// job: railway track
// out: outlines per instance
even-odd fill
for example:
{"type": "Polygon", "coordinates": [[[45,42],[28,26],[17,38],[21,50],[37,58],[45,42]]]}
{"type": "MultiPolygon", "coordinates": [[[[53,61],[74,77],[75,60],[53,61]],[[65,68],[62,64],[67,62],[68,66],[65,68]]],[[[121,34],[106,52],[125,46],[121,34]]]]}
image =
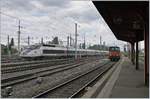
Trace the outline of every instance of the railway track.
{"type": "MultiPolygon", "coordinates": [[[[52,66],[51,66],[47,68],[40,69],[33,71],[35,70],[30,70],[30,72],[26,72],[20,73],[20,71],[18,75],[17,73],[16,76],[9,77],[9,75],[7,78],[3,78],[3,75],[2,77],[1,84],[2,82],[1,87],[1,88],[5,88],[5,87],[14,85],[20,83],[33,79],[37,78],[38,77],[42,77],[46,76],[59,72],[73,68],[74,68],[83,64],[86,64],[84,63],[88,61],[87,60],[83,60],[79,62],[82,62],[80,63],[75,62],[71,63],[62,65],[52,66]]],[[[92,61],[91,59],[88,60],[92,61]]],[[[10,75],[12,74],[11,72],[10,75]]]]}
{"type": "Polygon", "coordinates": [[[3,56],[2,54],[1,59],[1,63],[6,63],[15,62],[24,61],[21,57],[12,55],[13,56],[3,56]]]}
{"type": "Polygon", "coordinates": [[[101,66],[98,66],[92,69],[88,70],[89,71],[76,75],[78,76],[72,77],[73,78],[67,80],[67,81],[61,83],[56,86],[53,87],[49,89],[34,96],[32,97],[35,98],[71,98],[75,96],[77,94],[90,83],[96,79],[96,78],[100,76],[114,65],[116,63],[108,62],[110,63],[106,63],[101,66]]]}
{"type": "Polygon", "coordinates": [[[24,62],[25,60],[20,58],[18,59],[13,59],[5,58],[7,59],[3,59],[2,58],[1,63],[11,63],[20,62],[24,62]]]}
{"type": "MultiPolygon", "coordinates": [[[[4,66],[2,65],[3,68],[1,68],[1,72],[2,74],[16,72],[28,70],[40,68],[42,68],[55,65],[63,64],[75,61],[73,58],[69,58],[71,59],[61,59],[51,60],[47,60],[35,62],[36,61],[30,62],[18,63],[8,64],[4,66]]],[[[89,58],[84,58],[86,59],[82,59],[78,60],[80,61],[84,60],[89,59],[89,58]]],[[[94,59],[92,58],[90,58],[90,59],[94,59]]]]}
{"type": "Polygon", "coordinates": [[[26,63],[22,64],[21,62],[21,64],[17,64],[17,66],[12,66],[10,63],[11,67],[7,67],[6,65],[6,67],[1,69],[1,73],[3,74],[8,73],[16,72],[28,70],[40,68],[48,67],[52,65],[52,66],[55,65],[63,64],[75,61],[72,59],[68,60],[64,59],[65,60],[57,60],[49,61],[45,61],[35,62],[37,63],[33,62],[32,63],[30,62],[32,64],[26,63]]]}
{"type": "MultiPolygon", "coordinates": [[[[34,64],[36,64],[48,62],[54,62],[66,60],[70,60],[68,59],[55,59],[51,60],[43,60],[29,61],[20,62],[12,63],[2,63],[1,66],[3,68],[12,67],[16,66],[14,67],[19,66],[26,65],[31,64],[29,65],[34,64]]],[[[70,57],[70,59],[71,59],[71,58],[70,57]]]]}
{"type": "MultiPolygon", "coordinates": [[[[24,59],[20,57],[12,58],[6,57],[8,58],[3,59],[5,58],[1,58],[1,63],[2,65],[6,65],[9,64],[7,65],[11,64],[22,63],[29,62],[33,63],[31,62],[36,62],[45,60],[49,61],[50,60],[54,61],[52,60],[64,60],[64,58],[62,59],[63,58],[56,58],[44,59],[40,59],[32,60],[34,59],[28,60],[24,59]]],[[[74,59],[70,57],[69,58],[65,58],[66,59],[74,59]]]]}

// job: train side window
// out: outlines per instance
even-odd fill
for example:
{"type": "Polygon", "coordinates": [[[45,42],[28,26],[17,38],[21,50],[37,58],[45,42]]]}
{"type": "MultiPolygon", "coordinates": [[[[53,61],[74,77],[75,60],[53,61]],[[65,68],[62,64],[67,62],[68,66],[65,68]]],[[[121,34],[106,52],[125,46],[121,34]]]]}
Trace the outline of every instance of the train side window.
{"type": "Polygon", "coordinates": [[[60,53],[64,53],[64,50],[43,50],[43,53],[46,54],[55,54],[60,53]]]}

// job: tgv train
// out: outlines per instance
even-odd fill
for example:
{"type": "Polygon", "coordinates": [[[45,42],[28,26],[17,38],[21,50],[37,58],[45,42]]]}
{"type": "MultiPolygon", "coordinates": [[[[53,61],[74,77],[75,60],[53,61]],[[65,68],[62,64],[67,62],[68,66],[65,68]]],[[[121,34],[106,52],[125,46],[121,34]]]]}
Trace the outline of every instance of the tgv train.
{"type": "MultiPolygon", "coordinates": [[[[67,48],[59,45],[51,44],[39,44],[41,45],[37,44],[39,45],[32,45],[24,49],[20,54],[20,56],[23,58],[27,58],[29,59],[34,58],[32,59],[39,58],[46,58],[59,57],[57,58],[62,57],[71,57],[75,56],[75,48],[67,48]]],[[[96,50],[82,49],[77,49],[77,55],[78,57],[91,56],[103,56],[109,53],[107,52],[109,51],[100,51],[96,50]]]]}

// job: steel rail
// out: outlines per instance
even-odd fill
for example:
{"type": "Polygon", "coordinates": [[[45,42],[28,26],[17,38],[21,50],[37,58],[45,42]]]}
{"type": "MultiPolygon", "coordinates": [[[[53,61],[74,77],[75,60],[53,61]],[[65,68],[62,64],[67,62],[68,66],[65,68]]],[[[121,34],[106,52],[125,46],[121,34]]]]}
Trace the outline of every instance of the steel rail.
{"type": "Polygon", "coordinates": [[[64,61],[60,61],[54,62],[56,61],[50,62],[45,62],[39,63],[31,64],[20,66],[15,67],[3,68],[1,69],[1,73],[4,74],[9,73],[22,71],[34,69],[47,67],[51,65],[52,65],[52,66],[66,63],[74,61],[72,60],[62,60],[64,61]]]}
{"type": "MultiPolygon", "coordinates": [[[[44,61],[33,64],[29,64],[25,65],[27,64],[24,65],[11,67],[2,68],[1,71],[2,74],[16,72],[28,70],[40,68],[43,68],[51,65],[55,66],[54,65],[66,64],[64,63],[72,62],[75,60],[73,59],[66,60],[65,58],[65,60],[61,60],[51,61],[45,61],[47,62],[44,61]]],[[[82,59],[79,61],[85,60],[87,59],[82,59]]]]}
{"type": "Polygon", "coordinates": [[[60,72],[66,70],[71,69],[77,67],[86,63],[86,61],[80,61],[83,63],[72,63],[63,65],[59,65],[56,67],[49,69],[48,69],[34,73],[29,74],[25,75],[17,76],[12,78],[4,79],[0,82],[2,82],[1,87],[2,88],[13,85],[24,82],[30,80],[35,79],[33,78],[37,78],[37,74],[39,78],[39,76],[42,77],[47,76],[52,74],[60,72]],[[45,73],[41,75],[40,74],[40,73],[45,73]],[[36,75],[34,75],[35,73],[36,75]],[[56,70],[57,69],[59,70],[56,70]],[[27,77],[29,78],[26,78],[27,77]],[[8,83],[5,83],[6,82],[8,83]]]}
{"type": "Polygon", "coordinates": [[[111,68],[113,68],[111,67],[115,64],[112,64],[111,66],[107,68],[98,75],[96,76],[90,81],[82,87],[69,97],[70,98],[74,98],[82,91],[88,86],[92,83],[103,75],[111,68]]]}
{"type": "MultiPolygon", "coordinates": [[[[90,73],[99,69],[109,64],[111,62],[107,62],[109,63],[106,63],[101,66],[88,71],[88,72],[81,74],[71,79],[66,81],[66,82],[61,83],[58,85],[45,91],[34,96],[32,97],[35,98],[42,98],[46,96],[46,94],[50,94],[49,93],[54,91],[61,87],[62,87],[70,83],[71,83],[76,80],[80,78],[85,76],[86,75],[90,74],[90,73]]],[[[65,98],[67,98],[66,96],[65,98]]],[[[111,66],[112,66],[112,65],[111,64],[111,66]]],[[[72,94],[71,93],[71,95],[72,95],[72,94]]]]}
{"type": "MultiPolygon", "coordinates": [[[[69,60],[67,59],[54,59],[52,60],[44,60],[38,61],[40,60],[36,61],[27,61],[23,62],[11,63],[5,63],[1,64],[1,67],[4,68],[16,66],[24,65],[31,64],[35,64],[47,62],[55,62],[65,60],[69,60]]],[[[73,58],[72,57],[72,59],[73,59],[73,58]]]]}

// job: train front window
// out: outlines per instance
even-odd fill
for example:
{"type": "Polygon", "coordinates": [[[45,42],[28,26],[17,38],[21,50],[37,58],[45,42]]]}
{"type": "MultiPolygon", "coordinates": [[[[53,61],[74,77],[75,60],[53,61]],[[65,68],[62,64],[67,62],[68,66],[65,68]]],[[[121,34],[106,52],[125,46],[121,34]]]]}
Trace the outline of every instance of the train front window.
{"type": "Polygon", "coordinates": [[[120,50],[117,46],[115,49],[116,51],[120,51],[120,50]]]}
{"type": "Polygon", "coordinates": [[[111,47],[110,46],[109,51],[120,51],[120,48],[118,47],[111,47]]]}

